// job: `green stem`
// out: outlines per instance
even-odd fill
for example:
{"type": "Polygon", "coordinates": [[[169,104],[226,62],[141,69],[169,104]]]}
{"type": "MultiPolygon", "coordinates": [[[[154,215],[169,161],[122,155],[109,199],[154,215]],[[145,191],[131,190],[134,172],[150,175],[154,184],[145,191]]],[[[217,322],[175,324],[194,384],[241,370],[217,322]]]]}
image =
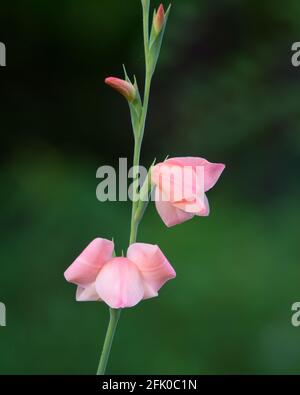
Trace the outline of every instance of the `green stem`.
{"type": "Polygon", "coordinates": [[[110,318],[109,325],[107,331],[103,348],[98,368],[97,373],[97,375],[104,375],[105,373],[109,357],[111,350],[113,340],[119,319],[121,311],[121,310],[114,309],[110,308],[110,318]]]}
{"type": "Polygon", "coordinates": [[[151,87],[152,76],[150,71],[149,62],[149,2],[145,1],[147,2],[143,2],[143,27],[144,39],[145,61],[145,66],[146,70],[144,94],[143,106],[139,128],[138,132],[135,137],[134,156],[133,165],[135,170],[135,174],[133,175],[134,183],[134,188],[132,208],[131,223],[130,239],[129,244],[135,243],[137,239],[137,235],[139,224],[142,218],[137,218],[136,213],[138,207],[137,190],[137,185],[138,171],[140,159],[141,151],[145,128],[148,110],[150,93],[151,87]]]}
{"type": "Polygon", "coordinates": [[[138,139],[135,142],[134,152],[134,156],[133,165],[135,170],[135,174],[133,175],[134,181],[134,186],[132,207],[131,222],[130,237],[129,244],[132,244],[136,242],[137,237],[137,233],[139,224],[136,219],[136,212],[138,204],[137,192],[137,188],[138,174],[137,172],[139,164],[140,159],[141,143],[138,139]]]}

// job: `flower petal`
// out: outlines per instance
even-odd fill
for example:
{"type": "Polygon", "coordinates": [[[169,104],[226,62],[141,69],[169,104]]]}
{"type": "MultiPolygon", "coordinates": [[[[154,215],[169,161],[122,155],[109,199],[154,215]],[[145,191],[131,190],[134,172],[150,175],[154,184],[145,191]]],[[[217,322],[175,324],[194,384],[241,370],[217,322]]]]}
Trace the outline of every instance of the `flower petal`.
{"type": "Polygon", "coordinates": [[[115,258],[106,263],[105,265],[101,270],[96,279],[96,290],[101,299],[112,308],[118,309],[120,308],[133,307],[143,299],[144,295],[144,286],[142,277],[136,265],[127,258],[115,258]]]}
{"type": "Polygon", "coordinates": [[[100,238],[97,238],[91,242],[79,256],[65,272],[64,275],[67,281],[75,284],[84,287],[95,281],[96,278],[101,268],[106,262],[112,258],[114,249],[114,244],[112,241],[100,238]]]}
{"type": "Polygon", "coordinates": [[[157,210],[161,218],[167,227],[171,227],[178,224],[185,222],[193,218],[194,214],[190,213],[187,213],[182,210],[175,207],[170,203],[159,199],[159,191],[157,187],[156,190],[156,194],[155,201],[157,210]]]}
{"type": "Polygon", "coordinates": [[[187,213],[193,214],[196,215],[207,212],[206,205],[206,196],[204,197],[204,201],[199,198],[198,198],[193,201],[184,201],[177,203],[172,203],[173,207],[175,207],[187,213]]]}
{"type": "Polygon", "coordinates": [[[198,212],[195,213],[195,215],[205,217],[209,216],[210,212],[210,208],[208,199],[206,195],[204,195],[204,208],[198,212]]]}
{"type": "Polygon", "coordinates": [[[78,286],[77,289],[76,296],[76,300],[79,302],[95,301],[99,301],[101,300],[98,294],[97,293],[95,286],[95,283],[92,283],[92,284],[86,287],[86,288],[78,286]]]}
{"type": "Polygon", "coordinates": [[[164,163],[174,166],[192,166],[195,170],[197,166],[204,167],[204,191],[206,192],[212,188],[216,184],[218,180],[225,168],[225,165],[220,163],[212,163],[203,158],[197,157],[179,157],[175,158],[171,158],[164,163]]]}
{"type": "Polygon", "coordinates": [[[135,243],[128,248],[127,255],[128,259],[136,264],[141,273],[145,283],[145,293],[144,297],[145,299],[157,296],[159,290],[167,281],[176,277],[176,273],[171,265],[158,246],[149,244],[139,243],[135,243]]]}
{"type": "Polygon", "coordinates": [[[164,201],[175,202],[179,202],[183,200],[195,200],[198,191],[196,181],[196,174],[194,168],[191,166],[186,166],[184,167],[177,164],[170,164],[167,162],[163,162],[153,167],[151,173],[152,183],[157,186],[160,192],[160,196],[159,200],[164,201]]]}

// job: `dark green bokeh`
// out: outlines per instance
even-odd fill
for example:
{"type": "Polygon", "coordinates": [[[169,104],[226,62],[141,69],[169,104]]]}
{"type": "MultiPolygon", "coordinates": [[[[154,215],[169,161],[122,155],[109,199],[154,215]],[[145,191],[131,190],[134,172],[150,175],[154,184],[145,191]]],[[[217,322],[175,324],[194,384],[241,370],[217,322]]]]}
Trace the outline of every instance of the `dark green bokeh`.
{"type": "MultiPolygon", "coordinates": [[[[195,155],[226,164],[227,168],[218,185],[209,194],[212,211],[210,218],[199,218],[172,229],[166,229],[151,205],[140,229],[139,240],[159,244],[177,271],[177,278],[162,289],[159,298],[147,301],[122,313],[108,373],[186,373],[300,373],[300,329],[291,326],[291,305],[300,299],[299,234],[300,70],[291,66],[291,45],[300,38],[300,5],[298,0],[274,1],[226,0],[212,1],[174,0],[159,67],[154,82],[142,162],[149,166],[154,156],[162,160],[168,155],[195,155]]],[[[96,199],[96,169],[103,164],[116,165],[119,157],[132,157],[132,138],[126,103],[101,83],[107,75],[122,75],[122,63],[141,80],[143,73],[140,0],[76,0],[11,2],[1,1],[1,39],[8,47],[8,67],[0,70],[1,87],[2,187],[0,301],[7,305],[7,328],[0,328],[0,373],[42,373],[93,374],[96,369],[108,319],[107,306],[95,303],[78,304],[74,300],[75,288],[63,280],[63,272],[91,239],[97,236],[115,239],[118,251],[125,250],[128,242],[130,211],[130,203],[99,203],[96,199]]]]}

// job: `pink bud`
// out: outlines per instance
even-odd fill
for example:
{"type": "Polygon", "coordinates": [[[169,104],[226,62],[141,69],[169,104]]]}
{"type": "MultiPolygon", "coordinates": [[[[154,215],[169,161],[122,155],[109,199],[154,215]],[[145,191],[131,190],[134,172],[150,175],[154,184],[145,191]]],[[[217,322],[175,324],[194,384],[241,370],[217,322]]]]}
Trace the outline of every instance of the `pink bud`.
{"type": "Polygon", "coordinates": [[[163,4],[160,4],[160,5],[154,19],[153,25],[156,33],[158,35],[161,31],[165,22],[165,13],[164,9],[163,4]]]}
{"type": "Polygon", "coordinates": [[[134,101],[136,97],[136,90],[134,86],[131,83],[121,79],[113,77],[109,77],[105,79],[105,83],[120,93],[130,102],[134,101]]]}

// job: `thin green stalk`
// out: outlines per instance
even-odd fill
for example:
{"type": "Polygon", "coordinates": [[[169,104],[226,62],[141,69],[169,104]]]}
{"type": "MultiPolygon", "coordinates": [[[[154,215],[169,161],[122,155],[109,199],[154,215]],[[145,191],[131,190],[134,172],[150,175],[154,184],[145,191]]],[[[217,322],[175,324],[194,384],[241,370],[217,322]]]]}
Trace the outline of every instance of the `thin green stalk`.
{"type": "Polygon", "coordinates": [[[133,165],[135,173],[133,175],[134,182],[133,193],[132,213],[131,218],[131,225],[130,240],[129,244],[135,243],[137,238],[137,233],[139,224],[142,218],[136,219],[136,211],[139,203],[137,193],[137,187],[139,162],[140,162],[141,149],[145,128],[148,109],[150,93],[151,83],[151,76],[148,70],[147,61],[146,62],[146,71],[145,88],[143,108],[141,118],[140,127],[137,136],[135,140],[134,155],[133,165]]]}
{"type": "Polygon", "coordinates": [[[151,86],[152,77],[149,66],[149,2],[143,2],[143,28],[144,40],[145,62],[145,81],[144,96],[142,114],[138,132],[136,135],[135,139],[134,156],[133,165],[136,173],[133,175],[134,183],[133,201],[132,206],[131,224],[130,239],[129,244],[135,243],[137,239],[137,235],[139,224],[142,218],[137,218],[136,213],[138,206],[138,201],[136,193],[137,191],[137,185],[136,185],[142,145],[146,122],[147,115],[148,111],[149,101],[151,86]]]}
{"type": "Polygon", "coordinates": [[[113,309],[110,308],[110,319],[106,335],[102,352],[97,372],[97,375],[104,375],[105,373],[109,357],[111,350],[113,340],[119,319],[120,318],[121,310],[113,309]]]}
{"type": "Polygon", "coordinates": [[[134,156],[133,165],[135,170],[135,174],[133,175],[134,179],[133,194],[132,211],[131,218],[131,222],[130,237],[129,244],[132,244],[136,242],[137,237],[137,233],[139,224],[136,220],[136,212],[138,204],[137,189],[137,184],[136,186],[138,174],[137,173],[140,159],[141,143],[140,141],[136,140],[135,143],[134,152],[134,156]]]}

